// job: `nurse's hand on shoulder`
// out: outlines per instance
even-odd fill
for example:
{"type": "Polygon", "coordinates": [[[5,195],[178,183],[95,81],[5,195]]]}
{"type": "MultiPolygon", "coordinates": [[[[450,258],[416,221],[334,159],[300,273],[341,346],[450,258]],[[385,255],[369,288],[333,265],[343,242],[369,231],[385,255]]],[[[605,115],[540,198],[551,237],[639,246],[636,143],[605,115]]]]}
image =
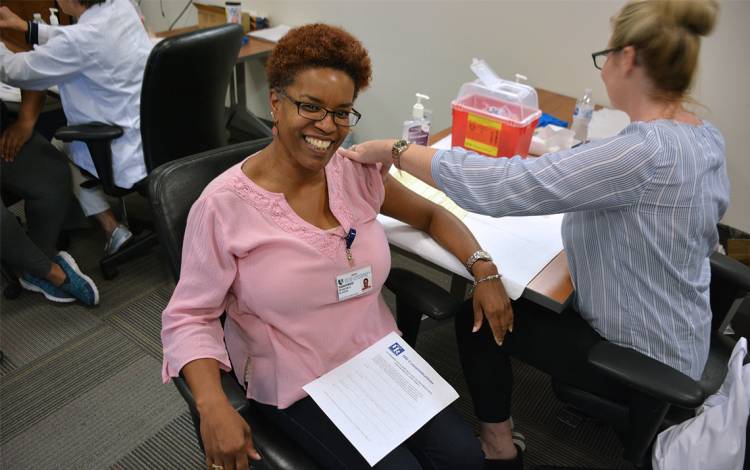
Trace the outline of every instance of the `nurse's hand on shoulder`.
{"type": "Polygon", "coordinates": [[[208,470],[249,470],[249,465],[248,459],[257,460],[261,458],[254,446],[250,427],[242,417],[231,405],[227,400],[199,410],[200,418],[201,435],[205,449],[206,463],[208,470]]]}
{"type": "MultiPolygon", "coordinates": [[[[481,327],[485,317],[492,331],[495,341],[498,345],[502,344],[508,332],[512,332],[514,319],[512,306],[501,279],[493,279],[478,284],[474,290],[473,297],[474,322],[472,331],[476,333],[481,327]]],[[[491,263],[478,262],[475,266],[474,275],[477,279],[497,273],[497,268],[491,263]]]]}
{"type": "Polygon", "coordinates": [[[27,28],[27,23],[23,20],[6,6],[0,6],[0,29],[10,29],[19,31],[26,32],[27,28]]]}
{"type": "Polygon", "coordinates": [[[394,142],[392,139],[388,140],[373,140],[353,145],[348,149],[340,149],[340,153],[345,157],[360,163],[367,164],[382,163],[387,168],[392,164],[392,156],[391,152],[394,142]]]}

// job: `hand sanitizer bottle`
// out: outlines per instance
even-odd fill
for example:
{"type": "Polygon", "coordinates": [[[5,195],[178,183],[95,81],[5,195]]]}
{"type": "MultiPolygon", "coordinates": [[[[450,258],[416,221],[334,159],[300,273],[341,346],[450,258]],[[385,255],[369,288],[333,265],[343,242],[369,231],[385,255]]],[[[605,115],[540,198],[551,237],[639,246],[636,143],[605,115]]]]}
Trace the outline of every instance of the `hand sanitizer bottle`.
{"type": "Polygon", "coordinates": [[[403,124],[403,129],[402,138],[408,142],[420,145],[428,145],[430,126],[430,120],[425,117],[425,110],[421,100],[428,100],[429,96],[420,93],[416,93],[417,101],[414,105],[412,111],[412,119],[406,120],[403,124]]]}
{"type": "Polygon", "coordinates": [[[56,14],[59,10],[56,8],[49,8],[50,13],[49,18],[49,24],[52,25],[59,25],[59,20],[56,14]]]}
{"type": "Polygon", "coordinates": [[[37,24],[45,24],[45,23],[42,18],[41,13],[33,13],[32,23],[33,22],[37,24]]]}

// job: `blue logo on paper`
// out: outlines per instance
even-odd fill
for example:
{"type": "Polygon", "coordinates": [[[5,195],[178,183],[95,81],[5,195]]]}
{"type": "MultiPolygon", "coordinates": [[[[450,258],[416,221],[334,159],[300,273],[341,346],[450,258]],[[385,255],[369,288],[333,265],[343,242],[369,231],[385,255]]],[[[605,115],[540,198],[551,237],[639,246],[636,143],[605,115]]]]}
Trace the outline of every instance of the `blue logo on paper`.
{"type": "Polygon", "coordinates": [[[389,350],[396,356],[400,355],[401,353],[405,351],[398,343],[395,343],[390,346],[389,345],[389,350]]]}

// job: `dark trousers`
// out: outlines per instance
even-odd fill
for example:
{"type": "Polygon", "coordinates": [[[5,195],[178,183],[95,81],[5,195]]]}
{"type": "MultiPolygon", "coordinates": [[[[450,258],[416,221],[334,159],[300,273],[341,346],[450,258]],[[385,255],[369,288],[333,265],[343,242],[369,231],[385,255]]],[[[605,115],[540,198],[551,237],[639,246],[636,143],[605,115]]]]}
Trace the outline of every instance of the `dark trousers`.
{"type": "Polygon", "coordinates": [[[70,204],[72,194],[70,172],[66,157],[59,152],[39,134],[35,132],[12,162],[0,161],[0,177],[2,191],[24,199],[28,231],[24,230],[3,203],[2,210],[1,256],[3,261],[18,270],[42,278],[48,274],[51,266],[51,259],[56,253],[56,243],[70,204]]]}
{"type": "Polygon", "coordinates": [[[254,403],[266,418],[276,423],[285,434],[299,445],[323,468],[331,470],[377,469],[414,470],[461,470],[482,469],[484,457],[478,441],[470,427],[452,407],[446,408],[402,444],[386,456],[372,468],[309,396],[287,408],[282,410],[272,406],[254,403]]]}
{"type": "Polygon", "coordinates": [[[478,332],[472,334],[473,316],[471,300],[467,301],[455,322],[459,354],[463,370],[474,404],[476,416],[483,422],[496,423],[507,420],[511,415],[511,402],[513,379],[510,357],[514,357],[550,375],[561,382],[618,401],[627,401],[627,393],[622,386],[594,371],[587,364],[587,355],[591,347],[602,339],[600,335],[571,307],[560,314],[553,312],[526,300],[513,301],[514,319],[514,331],[507,334],[501,347],[496,344],[486,320],[478,332]]]}

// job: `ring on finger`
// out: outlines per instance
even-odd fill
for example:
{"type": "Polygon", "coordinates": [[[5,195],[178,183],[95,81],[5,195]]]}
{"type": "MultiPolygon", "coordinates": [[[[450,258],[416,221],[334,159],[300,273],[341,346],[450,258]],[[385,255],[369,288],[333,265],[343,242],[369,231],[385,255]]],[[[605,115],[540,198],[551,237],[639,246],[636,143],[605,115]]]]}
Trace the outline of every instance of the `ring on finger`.
{"type": "Polygon", "coordinates": [[[221,465],[216,464],[212,464],[211,467],[212,470],[224,470],[224,467],[221,465]]]}

